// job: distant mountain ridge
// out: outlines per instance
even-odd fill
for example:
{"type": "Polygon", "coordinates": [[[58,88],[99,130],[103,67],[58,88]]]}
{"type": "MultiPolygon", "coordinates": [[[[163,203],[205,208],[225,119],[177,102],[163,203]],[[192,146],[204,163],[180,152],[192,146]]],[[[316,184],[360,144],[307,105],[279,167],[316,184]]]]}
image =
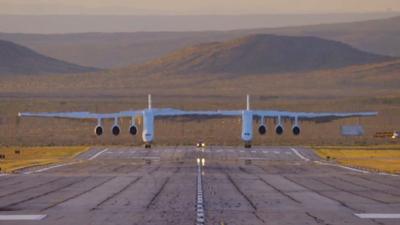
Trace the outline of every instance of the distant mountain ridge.
{"type": "Polygon", "coordinates": [[[163,57],[149,62],[143,65],[129,67],[133,71],[149,74],[159,73],[168,74],[261,74],[280,73],[299,72],[328,69],[335,69],[349,66],[376,63],[392,60],[392,57],[378,55],[361,51],[350,46],[339,42],[326,40],[314,37],[299,37],[258,34],[223,42],[216,42],[197,45],[179,50],[163,57]]]}
{"type": "Polygon", "coordinates": [[[400,56],[400,17],[392,17],[394,18],[372,20],[359,22],[314,25],[293,27],[248,29],[244,30],[222,31],[184,32],[146,32],[124,33],[86,33],[64,34],[22,34],[0,33],[0,39],[11,41],[33,49],[41,53],[55,58],[82,65],[100,68],[114,68],[123,67],[133,64],[141,64],[149,60],[158,58],[163,55],[170,53],[178,49],[196,44],[219,41],[225,41],[257,33],[282,35],[303,36],[313,36],[343,42],[361,50],[385,55],[396,56],[400,56]]]}
{"type": "Polygon", "coordinates": [[[313,36],[331,40],[339,41],[345,43],[362,50],[379,54],[394,56],[400,56],[400,16],[385,19],[371,20],[348,23],[341,23],[325,24],[304,26],[267,29],[258,30],[258,32],[265,33],[270,33],[282,35],[307,36],[313,36]]]}
{"type": "Polygon", "coordinates": [[[17,75],[28,74],[47,74],[56,73],[54,74],[63,73],[75,73],[90,72],[98,70],[96,68],[85,67],[70,63],[66,62],[42,55],[30,49],[12,42],[0,40],[0,75],[5,74],[17,75]]]}

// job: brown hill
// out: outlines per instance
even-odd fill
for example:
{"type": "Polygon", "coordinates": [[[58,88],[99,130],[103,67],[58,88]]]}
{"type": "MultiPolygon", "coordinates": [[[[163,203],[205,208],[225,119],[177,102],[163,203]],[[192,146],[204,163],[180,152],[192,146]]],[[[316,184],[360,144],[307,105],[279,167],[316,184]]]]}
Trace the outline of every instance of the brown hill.
{"type": "Polygon", "coordinates": [[[197,45],[193,47],[184,48],[159,59],[151,61],[141,66],[134,66],[132,70],[148,74],[160,73],[175,74],[247,74],[265,74],[276,73],[299,72],[327,69],[334,69],[354,65],[376,63],[391,60],[394,58],[360,51],[345,44],[313,37],[297,37],[270,35],[258,34],[260,35],[253,35],[229,41],[197,45]]]}
{"type": "Polygon", "coordinates": [[[345,43],[362,50],[385,55],[400,56],[400,17],[372,20],[361,22],[343,23],[293,27],[223,31],[185,32],[146,32],[124,33],[91,33],[69,34],[16,34],[0,33],[0,39],[7,40],[26,46],[46,55],[59,59],[74,63],[101,68],[123,67],[132,64],[141,64],[148,60],[154,59],[181,48],[193,45],[207,42],[224,41],[248,35],[260,33],[284,35],[303,36],[313,36],[345,43]]]}
{"type": "Polygon", "coordinates": [[[0,40],[0,75],[5,74],[21,75],[22,74],[38,74],[61,73],[72,73],[89,72],[94,71],[97,69],[77,65],[69,63],[45,56],[38,53],[28,48],[15,44],[11,42],[5,41],[0,40]]]}
{"type": "Polygon", "coordinates": [[[307,36],[313,36],[343,42],[357,48],[367,51],[385,55],[396,56],[400,56],[400,16],[390,18],[348,23],[324,24],[316,25],[292,27],[258,30],[262,33],[271,33],[284,35],[307,36]]]}

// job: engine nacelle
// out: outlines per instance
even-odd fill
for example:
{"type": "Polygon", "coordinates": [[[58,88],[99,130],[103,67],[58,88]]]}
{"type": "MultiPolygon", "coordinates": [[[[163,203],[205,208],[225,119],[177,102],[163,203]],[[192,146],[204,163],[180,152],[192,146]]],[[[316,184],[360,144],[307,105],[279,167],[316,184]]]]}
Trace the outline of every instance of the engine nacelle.
{"type": "Polygon", "coordinates": [[[120,133],[120,127],[118,125],[114,125],[111,130],[113,135],[116,136],[118,136],[120,133]]]}
{"type": "Polygon", "coordinates": [[[275,127],[275,131],[277,135],[282,135],[284,131],[284,127],[280,124],[279,124],[275,127]]]}
{"type": "Polygon", "coordinates": [[[103,133],[103,127],[101,126],[96,126],[94,130],[94,132],[97,136],[101,136],[103,133]]]}
{"type": "Polygon", "coordinates": [[[264,125],[260,125],[258,129],[259,134],[262,135],[266,134],[267,130],[267,127],[264,125]]]}
{"type": "Polygon", "coordinates": [[[292,133],[296,136],[300,135],[301,129],[298,125],[294,125],[292,128],[292,133]]]}
{"type": "Polygon", "coordinates": [[[132,125],[129,129],[129,133],[134,136],[135,135],[137,134],[137,127],[134,125],[132,125]]]}

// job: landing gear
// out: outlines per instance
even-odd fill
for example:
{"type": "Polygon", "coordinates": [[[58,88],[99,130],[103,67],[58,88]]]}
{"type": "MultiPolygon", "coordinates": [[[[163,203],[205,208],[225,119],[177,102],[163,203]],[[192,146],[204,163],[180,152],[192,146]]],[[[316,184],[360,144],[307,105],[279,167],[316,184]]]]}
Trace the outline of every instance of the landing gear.
{"type": "Polygon", "coordinates": [[[150,149],[151,148],[151,144],[150,143],[146,143],[144,147],[147,149],[150,149]]]}
{"type": "Polygon", "coordinates": [[[244,146],[246,148],[251,148],[252,146],[250,142],[246,142],[244,146]]]}

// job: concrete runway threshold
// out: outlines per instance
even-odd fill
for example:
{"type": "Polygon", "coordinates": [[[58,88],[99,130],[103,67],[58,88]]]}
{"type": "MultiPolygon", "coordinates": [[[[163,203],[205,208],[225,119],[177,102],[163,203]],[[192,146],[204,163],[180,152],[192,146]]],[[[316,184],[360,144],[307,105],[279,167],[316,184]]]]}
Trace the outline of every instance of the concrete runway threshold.
{"type": "Polygon", "coordinates": [[[245,224],[258,225],[306,224],[313,225],[327,224],[336,225],[400,225],[400,180],[394,176],[383,176],[379,173],[360,171],[356,168],[348,168],[340,165],[318,160],[312,149],[297,147],[260,147],[249,150],[225,146],[206,148],[200,151],[194,147],[155,148],[148,150],[138,147],[120,146],[104,148],[94,147],[70,164],[47,165],[47,167],[29,168],[7,176],[0,175],[0,225],[68,225],[72,224],[81,225],[127,225],[138,224],[155,225],[218,224],[241,225],[245,224]]]}
{"type": "Polygon", "coordinates": [[[204,225],[205,223],[204,204],[203,185],[202,184],[202,168],[204,165],[205,159],[203,158],[197,158],[197,185],[196,212],[196,225],[204,225]]]}

